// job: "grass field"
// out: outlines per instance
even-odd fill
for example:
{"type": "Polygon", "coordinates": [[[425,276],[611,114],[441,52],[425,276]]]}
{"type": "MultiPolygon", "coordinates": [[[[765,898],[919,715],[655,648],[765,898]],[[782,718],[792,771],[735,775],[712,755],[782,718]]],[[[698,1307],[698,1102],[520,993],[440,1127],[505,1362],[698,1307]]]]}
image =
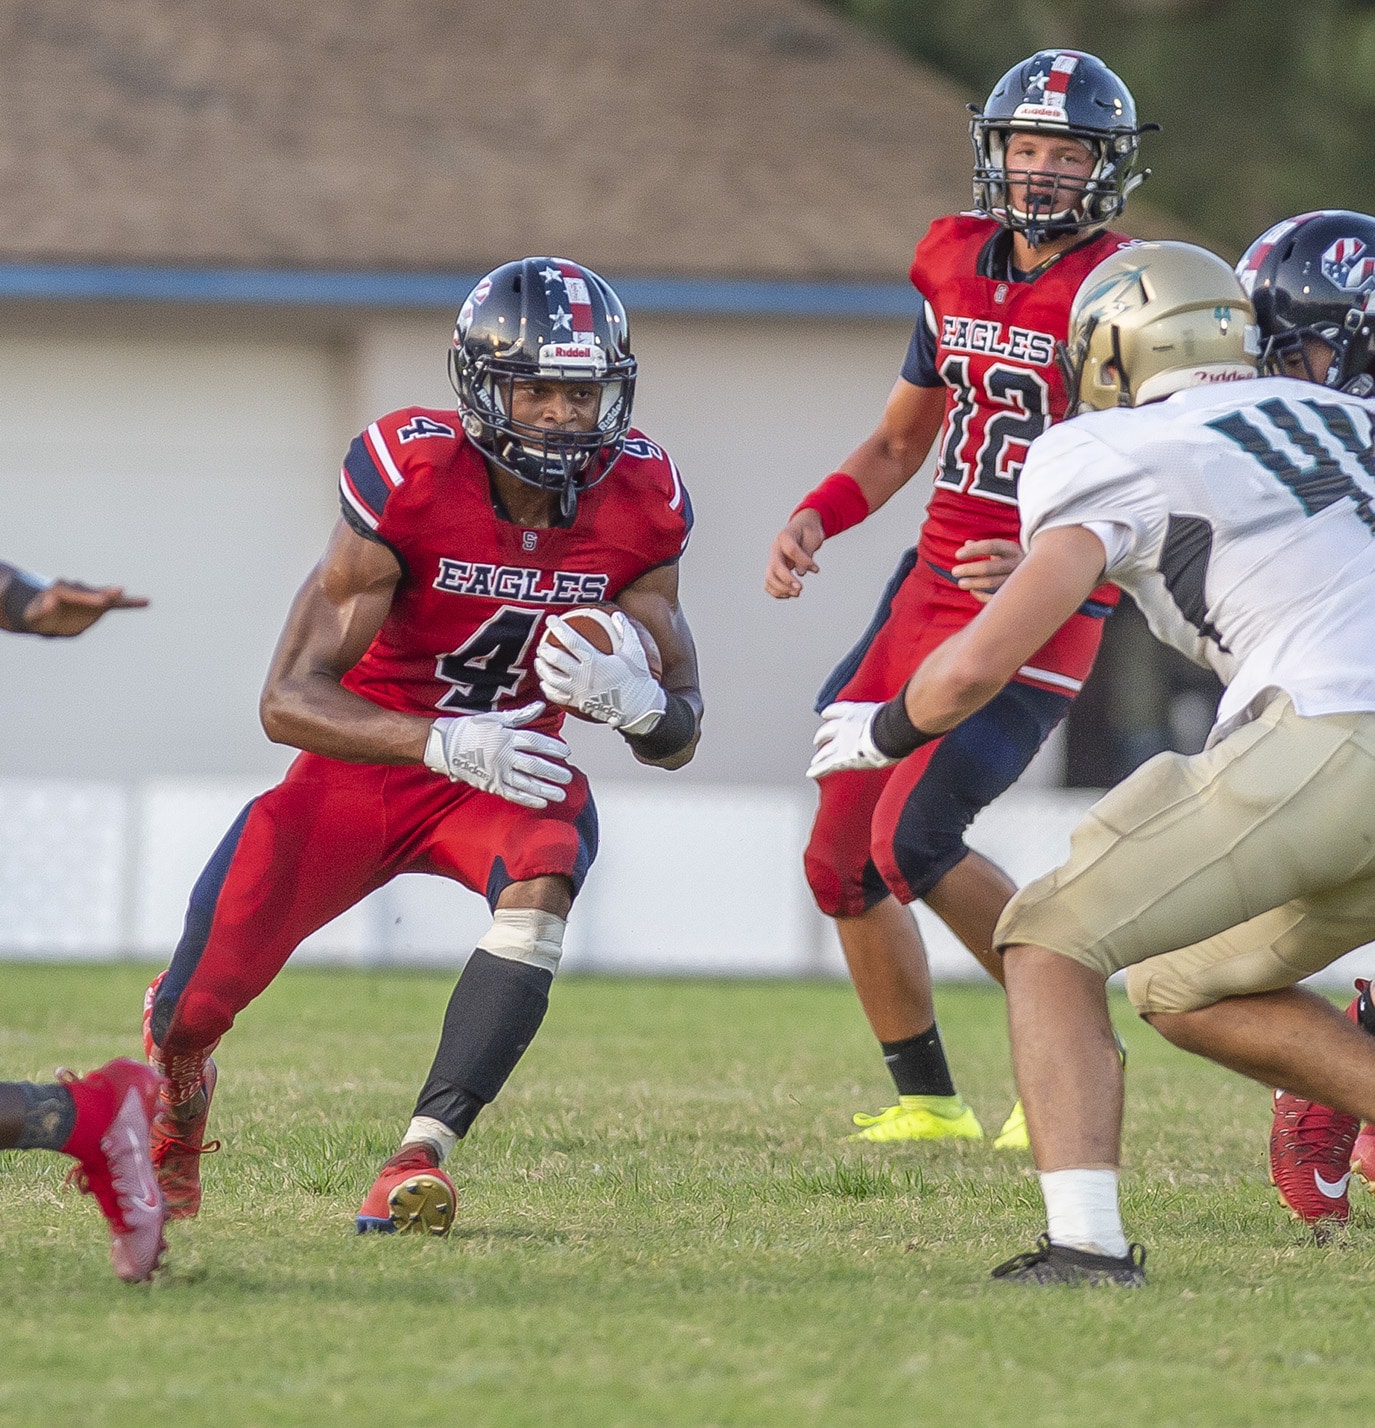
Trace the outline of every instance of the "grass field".
{"type": "MultiPolygon", "coordinates": [[[[122,1287],[109,1272],[105,1227],[91,1201],[59,1189],[67,1161],[41,1154],[0,1154],[0,1424],[389,1424],[540,1425],[1266,1424],[1352,1423],[1367,1410],[1375,1203],[1362,1192],[1349,1231],[1321,1249],[1279,1211],[1264,1175],[1267,1093],[1168,1048],[1118,1004],[1114,1014],[1130,1048],[1125,1205],[1129,1234],[1149,1246],[1151,1286],[1136,1293],[1026,1289],[989,1282],[990,1265],[1030,1244],[1043,1225],[1029,1160],[976,1145],[886,1149],[844,1143],[848,1113],[892,1099],[849,989],[831,984],[568,980],[557,987],[544,1030],[504,1094],[449,1163],[464,1199],[447,1241],[353,1236],[352,1213],[404,1124],[430,1056],[450,984],[431,975],[289,972],[245,1014],[223,1048],[214,1124],[225,1150],[206,1161],[206,1203],[199,1220],[170,1226],[168,1268],[153,1286],[122,1287]]],[[[0,1076],[46,1079],[59,1061],[83,1069],[131,1048],[147,968],[0,965],[0,1076]]],[[[942,989],[942,1026],[958,1079],[987,1125],[996,1126],[1011,1102],[1000,995],[979,986],[942,989]]]]}

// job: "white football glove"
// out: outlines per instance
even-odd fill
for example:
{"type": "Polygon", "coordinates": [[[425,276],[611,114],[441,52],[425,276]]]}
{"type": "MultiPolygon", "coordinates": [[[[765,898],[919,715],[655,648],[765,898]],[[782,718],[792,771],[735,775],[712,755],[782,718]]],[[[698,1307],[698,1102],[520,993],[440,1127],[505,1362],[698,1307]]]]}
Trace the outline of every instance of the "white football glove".
{"type": "Polygon", "coordinates": [[[551,760],[566,758],[572,751],[562,739],[523,728],[543,712],[544,702],[536,701],[514,710],[486,712],[434,720],[425,747],[424,762],[430,770],[525,807],[540,809],[563,800],[574,773],[563,764],[551,760]]]}
{"type": "Polygon", "coordinates": [[[667,695],[650,671],[646,653],[638,635],[622,611],[611,612],[613,651],[604,655],[555,614],[549,617],[545,629],[555,634],[563,649],[542,637],[534,664],[545,699],[575,709],[592,719],[631,735],[646,735],[657,725],[667,706],[667,695]]]}
{"type": "Polygon", "coordinates": [[[875,714],[883,705],[878,702],[839,702],[830,704],[821,712],[822,723],[814,738],[815,753],[806,772],[808,778],[818,779],[834,772],[884,768],[898,761],[880,752],[873,742],[872,727],[875,714]]]}

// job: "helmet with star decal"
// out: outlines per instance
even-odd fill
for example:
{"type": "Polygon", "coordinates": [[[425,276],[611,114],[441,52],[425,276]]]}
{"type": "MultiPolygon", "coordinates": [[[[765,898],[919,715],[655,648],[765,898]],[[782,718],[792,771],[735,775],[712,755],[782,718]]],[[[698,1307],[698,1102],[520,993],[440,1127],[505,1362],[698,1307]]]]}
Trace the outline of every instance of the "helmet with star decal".
{"type": "Polygon", "coordinates": [[[995,217],[1004,227],[1025,234],[1034,247],[1044,239],[1098,229],[1120,215],[1128,196],[1151,172],[1136,168],[1141,135],[1160,126],[1138,123],[1134,99],[1124,82],[1096,56],[1073,50],[1043,50],[1013,66],[995,85],[982,107],[971,105],[971,137],[976,157],[974,180],[975,211],[995,217]],[[1026,191],[1029,196],[1019,199],[1016,186],[1009,183],[1007,153],[1010,140],[1020,132],[1076,139],[1090,151],[1093,166],[1087,176],[1071,178],[1052,172],[1030,175],[1042,181],[1026,191]]]}
{"type": "Polygon", "coordinates": [[[465,433],[493,464],[524,482],[559,494],[564,519],[572,519],[579,494],[607,474],[623,449],[630,422],[637,365],[630,348],[628,321],[623,305],[610,285],[591,269],[563,258],[530,257],[504,264],[483,277],[464,301],[457,319],[448,363],[465,433]],[[595,388],[599,398],[594,422],[588,431],[539,426],[518,421],[512,412],[515,384],[544,381],[595,388]]]}

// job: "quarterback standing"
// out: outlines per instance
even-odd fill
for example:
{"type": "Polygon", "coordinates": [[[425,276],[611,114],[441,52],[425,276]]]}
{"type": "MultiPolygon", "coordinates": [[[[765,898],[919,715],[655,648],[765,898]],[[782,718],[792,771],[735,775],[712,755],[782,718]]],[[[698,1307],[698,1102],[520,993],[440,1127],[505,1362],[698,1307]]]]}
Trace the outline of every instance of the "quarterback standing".
{"type": "MultiPolygon", "coordinates": [[[[77,1184],[96,1199],[111,1228],[111,1261],[118,1277],[132,1283],[151,1277],[165,1249],[163,1230],[165,1211],[152,1174],[148,1131],[159,1081],[155,1070],[121,1057],[80,1078],[63,1071],[54,1083],[0,1082],[0,1150],[52,1150],[77,1159],[77,1184]]],[[[126,594],[122,587],[91,587],[76,581],[43,579],[0,561],[0,629],[49,638],[71,638],[82,633],[111,610],[143,608],[148,600],[126,594]]]]}
{"type": "MultiPolygon", "coordinates": [[[[1095,264],[1130,240],[1106,228],[1144,175],[1135,168],[1141,127],[1127,86],[1093,55],[1048,49],[1013,67],[999,82],[970,125],[976,153],[975,211],[937,220],[917,246],[910,274],[922,306],[905,362],[875,431],[800,504],[772,545],[764,588],[777,599],[796,598],[823,542],[873,513],[913,476],[938,438],[934,488],[916,547],[902,558],[868,630],[826,683],[816,705],[891,697],[924,654],[971,620],[1018,559],[1018,476],[1030,442],[1065,413],[1066,395],[1055,356],[1075,290],[1095,264]]],[[[1015,888],[1006,875],[963,842],[975,814],[1013,784],[1065,712],[1091,668],[1116,590],[1096,589],[1027,661],[996,701],[959,730],[890,768],[855,771],[825,780],[805,860],[806,877],[820,909],[834,919],[853,982],[899,1092],[899,1103],[874,1116],[856,1115],[857,1140],[980,1138],[983,1128],[955,1089],[938,1032],[925,948],[906,904],[923,899],[999,981],[1002,967],[990,950],[993,927],[1015,888]]],[[[1025,1126],[1017,1106],[998,1137],[1001,1146],[1025,1146],[1025,1126]]]]}
{"type": "Polygon", "coordinates": [[[447,1232],[456,1194],[440,1164],[503,1085],[541,1024],[562,949],[566,918],[598,849],[592,795],[558,733],[567,707],[619,731],[640,761],[674,768],[691,758],[702,714],[693,641],[678,601],[678,562],[691,532],[691,502],[666,452],[629,426],[636,372],[623,305],[593,271],[563,259],[529,258],[505,264],[481,279],[461,308],[450,358],[458,411],[410,408],[380,418],[352,443],[341,472],[341,520],[291,608],[266,680],[260,710],[269,737],[302,750],[283,782],[244,809],[197,882],[173,964],[150,988],[144,1022],[148,1058],[171,1079],[153,1128],[153,1154],[172,1218],[195,1215],[201,1199],[199,1167],[216,1067],[208,1055],[242,1009],[270,983],[300,940],[399,873],[416,870],[449,877],[486,896],[494,922],[467,962],[448,1006],[435,1059],[397,1154],[386,1163],[358,1213],[358,1230],[447,1232]],[[605,654],[557,618],[560,611],[614,602],[605,654]],[[658,680],[629,614],[649,631],[663,660],[658,680]]]}
{"type": "MultiPolygon", "coordinates": [[[[1037,1248],[997,1267],[994,1277],[1032,1283],[1144,1283],[1143,1251],[1126,1243],[1117,1196],[1124,1083],[1107,1011],[1106,979],[1124,968],[1133,1007],[1171,1042],[1254,1079],[1356,1117],[1375,1118],[1375,1039],[1299,982],[1369,938],[1375,898],[1375,408],[1352,394],[1284,376],[1256,376],[1259,343],[1251,299],[1224,260],[1186,244],[1145,244],[1109,258],[1087,278],[1072,310],[1067,358],[1084,414],[1039,438],[1026,461],[1021,490],[1027,557],[977,619],[928,657],[892,702],[832,711],[816,772],[899,756],[953,726],[993,698],[1037,646],[1106,574],[1134,598],[1156,637],[1213,669],[1226,688],[1204,752],[1157,755],[1092,807],[1074,833],[1067,863],[1018,892],[999,921],[993,944],[1004,954],[1013,1058],[1047,1210],[1047,1231],[1037,1248]]],[[[1355,375],[1372,373],[1371,314],[1360,296],[1349,303],[1355,375]]],[[[1332,370],[1317,341],[1298,337],[1313,372],[1332,370]]]]}

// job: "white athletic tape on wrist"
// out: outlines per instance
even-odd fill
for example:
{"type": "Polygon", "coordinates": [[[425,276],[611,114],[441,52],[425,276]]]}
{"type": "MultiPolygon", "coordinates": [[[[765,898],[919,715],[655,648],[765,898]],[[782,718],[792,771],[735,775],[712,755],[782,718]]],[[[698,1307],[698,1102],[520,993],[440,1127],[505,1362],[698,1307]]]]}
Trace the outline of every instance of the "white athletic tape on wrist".
{"type": "Polygon", "coordinates": [[[435,720],[431,725],[427,738],[423,759],[424,764],[432,771],[446,777],[451,777],[444,745],[443,733],[439,720],[435,720]]]}
{"type": "Polygon", "coordinates": [[[499,909],[494,915],[493,926],[477,944],[478,948],[498,957],[531,965],[555,974],[562,954],[562,943],[566,928],[565,919],[537,909],[499,909]]]}

